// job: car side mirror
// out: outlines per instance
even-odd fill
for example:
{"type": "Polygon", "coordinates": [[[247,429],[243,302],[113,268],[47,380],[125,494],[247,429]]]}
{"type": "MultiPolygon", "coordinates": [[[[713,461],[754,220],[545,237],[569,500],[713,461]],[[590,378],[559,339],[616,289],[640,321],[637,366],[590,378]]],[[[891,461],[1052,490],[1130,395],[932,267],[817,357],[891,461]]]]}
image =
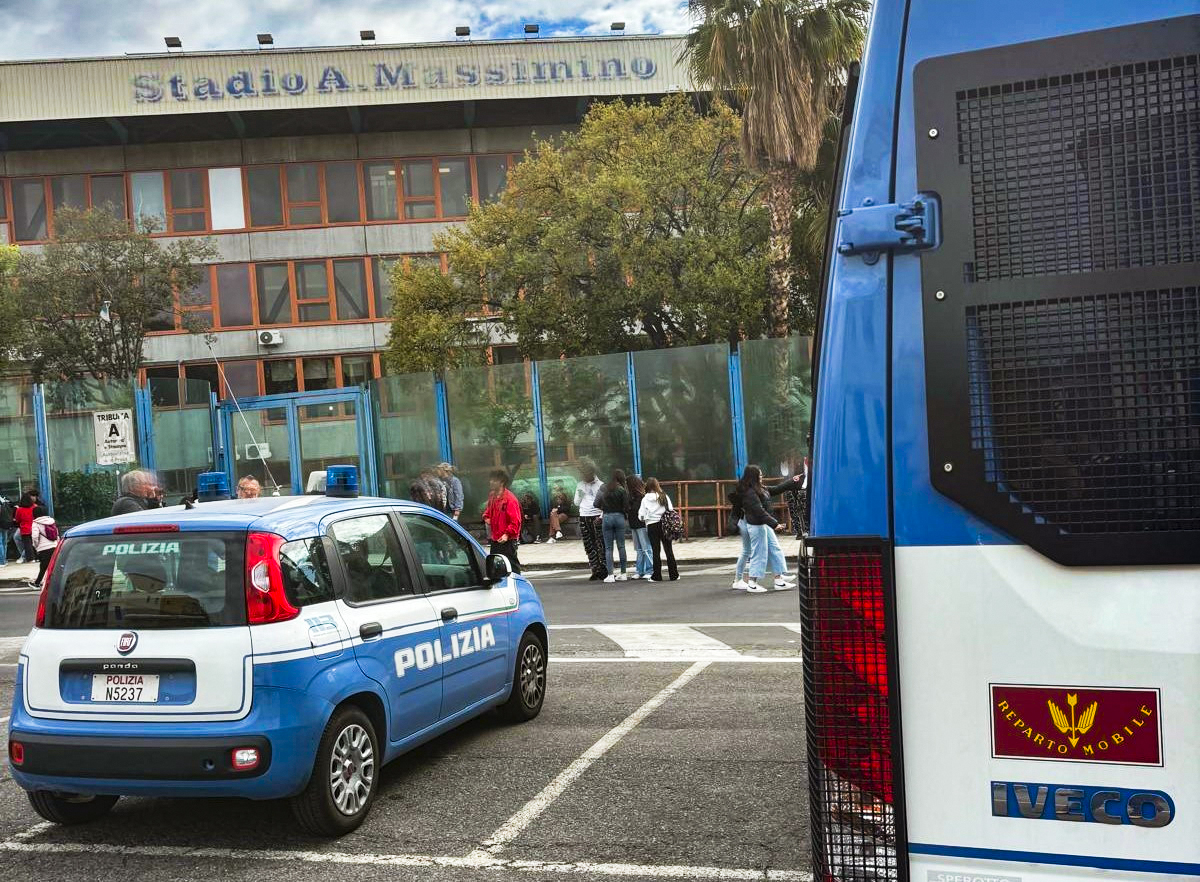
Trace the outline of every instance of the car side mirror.
{"type": "Polygon", "coordinates": [[[492,554],[487,557],[485,563],[486,575],[486,579],[489,584],[499,582],[511,575],[512,571],[508,558],[500,554],[492,554]]]}

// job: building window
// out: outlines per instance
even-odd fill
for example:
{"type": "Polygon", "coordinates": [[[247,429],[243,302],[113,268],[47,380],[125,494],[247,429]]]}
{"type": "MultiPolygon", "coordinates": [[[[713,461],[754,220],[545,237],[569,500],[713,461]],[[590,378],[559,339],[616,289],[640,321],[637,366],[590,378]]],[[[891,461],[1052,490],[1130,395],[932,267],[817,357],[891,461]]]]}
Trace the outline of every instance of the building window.
{"type": "Polygon", "coordinates": [[[211,230],[239,229],[245,228],[245,204],[241,168],[216,168],[208,170],[209,199],[211,207],[211,230]]]}
{"type": "MultiPolygon", "coordinates": [[[[203,362],[184,366],[184,403],[188,405],[209,405],[209,391],[216,391],[221,398],[219,391],[220,387],[218,370],[216,364],[212,362],[203,362]]],[[[257,379],[254,386],[257,388],[257,379]]]]}
{"type": "Polygon", "coordinates": [[[83,175],[71,175],[50,178],[52,202],[54,211],[65,209],[84,210],[87,206],[87,177],[83,175]]]}
{"type": "Polygon", "coordinates": [[[328,322],[331,318],[326,261],[296,262],[297,304],[299,322],[328,322]]]}
{"type": "Polygon", "coordinates": [[[362,260],[333,260],[333,271],[336,293],[337,319],[342,320],[360,320],[369,318],[364,264],[362,260]]]}
{"type": "Polygon", "coordinates": [[[437,164],[441,211],[440,217],[467,217],[472,199],[472,193],[469,160],[464,158],[438,160],[437,164]]]}
{"type": "Polygon", "coordinates": [[[372,267],[374,294],[375,317],[381,319],[391,319],[391,300],[390,293],[392,269],[397,261],[396,257],[380,257],[372,259],[372,267]]]}
{"type": "Polygon", "coordinates": [[[357,164],[353,162],[331,162],[324,165],[324,189],[329,223],[346,223],[359,222],[361,218],[359,194],[357,164]]]}
{"type": "Polygon", "coordinates": [[[184,329],[207,330],[213,328],[213,315],[211,267],[202,267],[201,279],[198,284],[190,290],[180,292],[179,298],[184,329]]]}
{"type": "Polygon", "coordinates": [[[299,164],[286,165],[287,198],[288,208],[288,224],[292,226],[318,225],[322,223],[322,216],[320,200],[319,169],[318,165],[313,163],[299,164]]]}
{"type": "Polygon", "coordinates": [[[492,364],[497,365],[520,364],[524,361],[516,345],[497,345],[492,347],[492,364]]]}
{"type": "Polygon", "coordinates": [[[14,180],[12,184],[12,194],[16,242],[28,242],[44,240],[47,236],[47,221],[45,187],[42,178],[14,180]]]}
{"type": "Polygon", "coordinates": [[[259,395],[258,361],[234,361],[222,363],[221,367],[225,382],[225,389],[222,398],[230,397],[230,393],[238,398],[253,397],[259,395]]]}
{"type": "Polygon", "coordinates": [[[402,162],[401,167],[404,185],[403,190],[405,209],[405,219],[431,219],[436,217],[434,186],[434,164],[432,160],[413,160],[402,162]]]}
{"type": "Polygon", "coordinates": [[[97,175],[91,177],[91,206],[96,209],[104,211],[119,219],[125,219],[127,215],[126,195],[124,175],[97,175]]]}
{"type": "Polygon", "coordinates": [[[484,155],[476,158],[476,169],[480,201],[492,201],[498,198],[507,185],[508,163],[508,157],[504,155],[484,155]]]}
{"type": "Polygon", "coordinates": [[[282,264],[262,264],[256,266],[256,274],[259,324],[267,325],[288,323],[292,321],[291,294],[288,265],[282,264]]]}
{"type": "Polygon", "coordinates": [[[160,232],[166,230],[166,211],[162,172],[138,172],[130,175],[134,218],[140,224],[148,220],[153,225],[153,229],[160,232]]]}
{"type": "Polygon", "coordinates": [[[397,203],[396,170],[393,162],[364,164],[364,178],[366,185],[367,216],[369,220],[397,220],[397,203]]]}
{"type": "Polygon", "coordinates": [[[204,231],[207,227],[207,184],[204,171],[195,170],[174,170],[169,173],[171,205],[171,232],[195,232],[204,231]]]}
{"type": "Polygon", "coordinates": [[[295,393],[299,391],[295,359],[263,361],[264,377],[264,390],[266,395],[295,393]]]}
{"type": "Polygon", "coordinates": [[[281,174],[279,166],[250,167],[246,171],[247,186],[249,193],[251,227],[270,227],[283,225],[281,174]]]}
{"type": "Polygon", "coordinates": [[[220,325],[225,328],[249,326],[254,324],[251,296],[249,266],[245,264],[226,264],[216,266],[217,291],[220,325]]]}
{"type": "Polygon", "coordinates": [[[341,360],[342,370],[342,386],[350,388],[367,384],[374,379],[374,361],[372,355],[361,355],[357,356],[343,356],[341,360]]]}
{"type": "Polygon", "coordinates": [[[153,407],[178,407],[180,403],[179,373],[178,366],[174,365],[167,367],[158,367],[146,368],[145,373],[153,407]]]}

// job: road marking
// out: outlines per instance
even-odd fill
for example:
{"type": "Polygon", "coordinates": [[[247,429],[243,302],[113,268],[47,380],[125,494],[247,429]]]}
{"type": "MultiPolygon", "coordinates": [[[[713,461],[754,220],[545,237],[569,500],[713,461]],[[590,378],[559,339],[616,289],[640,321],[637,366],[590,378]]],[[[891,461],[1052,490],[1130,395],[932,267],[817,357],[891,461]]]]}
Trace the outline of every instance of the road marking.
{"type": "MultiPolygon", "coordinates": [[[[699,623],[671,623],[672,625],[690,628],[747,628],[780,627],[799,632],[801,627],[800,623],[768,622],[703,622],[699,623]]],[[[620,627],[629,627],[630,623],[599,623],[595,624],[553,624],[549,625],[550,630],[597,629],[620,627]]],[[[642,624],[643,628],[649,624],[642,624]]]]}
{"type": "Polygon", "coordinates": [[[803,664],[802,658],[794,654],[783,656],[754,656],[742,655],[714,658],[710,656],[678,655],[664,654],[660,656],[634,657],[604,656],[549,656],[548,661],[555,663],[654,663],[659,664],[686,663],[703,661],[718,664],[803,664]]]}
{"type": "Polygon", "coordinates": [[[472,853],[471,857],[485,858],[499,852],[514,840],[527,828],[575,781],[592,765],[628,734],[641,722],[709,666],[707,661],[698,661],[602,737],[564,770],[499,828],[472,853]]]}
{"type": "Polygon", "coordinates": [[[56,825],[48,821],[44,821],[34,825],[27,829],[12,836],[7,842],[10,843],[20,843],[30,839],[56,826],[56,825]]]}
{"type": "Polygon", "coordinates": [[[314,864],[357,865],[481,870],[490,873],[503,869],[540,874],[655,878],[659,879],[712,880],[721,882],[812,882],[811,873],[793,870],[751,869],[698,866],[654,865],[505,859],[486,854],[463,857],[426,855],[264,850],[158,845],[130,846],[88,842],[29,842],[19,838],[33,836],[54,824],[42,824],[0,843],[1,851],[54,855],[75,854],[97,854],[133,857],[199,859],[220,859],[265,862],[301,862],[314,864]]]}
{"type": "Polygon", "coordinates": [[[726,644],[686,625],[666,624],[596,626],[595,630],[619,646],[627,657],[644,658],[666,658],[677,657],[685,654],[700,658],[720,659],[740,656],[739,652],[726,644]]]}
{"type": "Polygon", "coordinates": [[[20,650],[24,644],[28,635],[24,635],[16,637],[0,637],[0,653],[6,653],[12,650],[20,650]]]}

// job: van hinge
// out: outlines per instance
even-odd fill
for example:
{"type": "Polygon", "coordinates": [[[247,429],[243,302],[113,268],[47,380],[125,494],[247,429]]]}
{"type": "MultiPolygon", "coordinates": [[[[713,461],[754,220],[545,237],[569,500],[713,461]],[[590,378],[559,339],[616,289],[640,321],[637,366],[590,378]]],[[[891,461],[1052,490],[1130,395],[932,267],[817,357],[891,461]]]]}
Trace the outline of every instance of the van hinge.
{"type": "Polygon", "coordinates": [[[838,252],[844,256],[862,255],[865,263],[875,264],[884,250],[908,252],[936,247],[941,239],[939,202],[938,197],[930,193],[920,193],[911,202],[874,205],[868,198],[861,207],[839,211],[839,237],[838,252]]]}

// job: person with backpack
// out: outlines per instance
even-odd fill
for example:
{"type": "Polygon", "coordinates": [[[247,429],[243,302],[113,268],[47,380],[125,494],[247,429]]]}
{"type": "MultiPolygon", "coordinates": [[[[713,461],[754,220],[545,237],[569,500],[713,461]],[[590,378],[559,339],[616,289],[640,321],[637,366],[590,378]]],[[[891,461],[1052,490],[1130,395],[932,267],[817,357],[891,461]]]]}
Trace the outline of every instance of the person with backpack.
{"type": "Polygon", "coordinates": [[[626,477],[622,469],[615,469],[612,473],[610,481],[605,485],[597,503],[602,513],[602,533],[606,570],[605,584],[628,580],[625,536],[628,526],[626,515],[629,508],[629,496],[626,487],[626,477]],[[619,574],[615,572],[613,549],[614,543],[616,544],[621,570],[619,574]]]}
{"type": "Polygon", "coordinates": [[[33,511],[33,519],[31,525],[31,539],[39,564],[39,573],[31,585],[40,589],[52,556],[59,543],[59,532],[56,522],[45,505],[37,505],[33,511]]]}
{"type": "Polygon", "coordinates": [[[20,552],[20,563],[33,563],[36,559],[36,554],[31,537],[35,503],[33,490],[27,490],[22,494],[14,511],[14,521],[18,529],[19,539],[18,551],[20,552]]]}
{"type": "Polygon", "coordinates": [[[662,559],[665,554],[667,562],[669,580],[674,581],[679,579],[678,567],[673,552],[671,535],[664,527],[663,520],[667,513],[673,510],[670,498],[662,489],[658,480],[652,477],[645,481],[645,494],[639,508],[638,516],[646,525],[652,550],[653,560],[651,581],[662,582],[662,559]]]}

